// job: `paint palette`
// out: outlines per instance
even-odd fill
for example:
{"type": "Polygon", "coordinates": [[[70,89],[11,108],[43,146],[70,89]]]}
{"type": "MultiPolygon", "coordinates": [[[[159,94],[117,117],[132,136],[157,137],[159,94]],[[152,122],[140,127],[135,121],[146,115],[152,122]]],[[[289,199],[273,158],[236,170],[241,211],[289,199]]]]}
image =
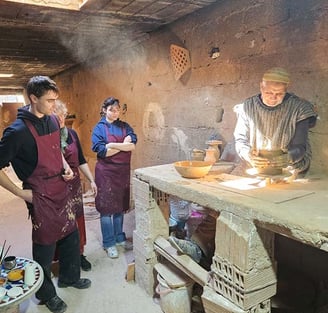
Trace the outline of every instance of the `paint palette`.
{"type": "Polygon", "coordinates": [[[15,298],[22,294],[23,294],[23,289],[20,287],[14,286],[16,287],[13,287],[7,291],[7,295],[11,298],[15,298]]]}

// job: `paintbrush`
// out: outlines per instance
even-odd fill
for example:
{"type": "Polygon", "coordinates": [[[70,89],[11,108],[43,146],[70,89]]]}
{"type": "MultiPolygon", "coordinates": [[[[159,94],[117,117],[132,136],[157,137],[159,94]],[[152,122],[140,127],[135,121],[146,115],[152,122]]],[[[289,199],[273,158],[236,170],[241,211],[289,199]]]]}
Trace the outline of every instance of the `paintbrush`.
{"type": "MultiPolygon", "coordinates": [[[[7,256],[8,252],[11,247],[11,245],[9,245],[3,257],[4,260],[6,256],[7,256]]],[[[1,261],[2,263],[2,260],[1,261]]]]}
{"type": "Polygon", "coordinates": [[[0,257],[0,261],[2,264],[2,260],[4,249],[5,249],[6,241],[5,239],[3,244],[1,253],[0,257]]]}

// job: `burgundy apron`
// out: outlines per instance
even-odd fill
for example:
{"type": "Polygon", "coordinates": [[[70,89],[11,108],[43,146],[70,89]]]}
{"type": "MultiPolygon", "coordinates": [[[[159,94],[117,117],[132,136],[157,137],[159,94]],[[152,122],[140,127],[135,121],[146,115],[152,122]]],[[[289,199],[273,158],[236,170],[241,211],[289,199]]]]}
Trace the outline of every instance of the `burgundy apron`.
{"type": "MultiPolygon", "coordinates": [[[[98,158],[95,169],[95,180],[98,190],[95,202],[97,211],[103,215],[107,214],[111,215],[115,213],[121,213],[129,210],[130,202],[130,169],[131,151],[126,152],[121,150],[120,152],[112,156],[102,159],[98,158]]],[[[117,142],[122,143],[126,135],[126,129],[122,128],[122,136],[111,135],[106,125],[107,142],[117,142]]]]}
{"type": "Polygon", "coordinates": [[[64,153],[64,157],[67,162],[73,171],[74,173],[74,178],[67,182],[69,186],[70,191],[73,197],[73,201],[72,205],[77,218],[83,215],[84,211],[83,210],[83,202],[82,189],[79,170],[78,168],[80,164],[78,156],[78,148],[75,137],[72,133],[71,134],[69,128],[68,131],[71,135],[72,141],[69,145],[66,146],[64,153]]]}
{"type": "Polygon", "coordinates": [[[72,201],[67,183],[63,180],[62,175],[63,165],[60,144],[59,130],[47,135],[39,136],[31,122],[27,120],[25,120],[27,126],[30,130],[36,142],[38,153],[38,162],[33,172],[26,181],[31,187],[33,195],[32,203],[33,207],[31,214],[32,224],[32,239],[34,243],[45,245],[50,245],[63,238],[75,230],[76,226],[75,215],[72,209],[72,201]]]}
{"type": "Polygon", "coordinates": [[[84,246],[86,245],[86,232],[84,214],[83,202],[82,187],[81,183],[79,170],[78,168],[80,164],[78,156],[78,149],[77,142],[76,138],[73,133],[71,133],[68,127],[68,132],[72,138],[72,142],[66,146],[64,153],[64,157],[74,173],[74,178],[68,182],[69,188],[72,194],[73,198],[73,211],[75,212],[76,216],[77,227],[79,232],[80,240],[80,254],[83,254],[84,250],[84,246]]]}

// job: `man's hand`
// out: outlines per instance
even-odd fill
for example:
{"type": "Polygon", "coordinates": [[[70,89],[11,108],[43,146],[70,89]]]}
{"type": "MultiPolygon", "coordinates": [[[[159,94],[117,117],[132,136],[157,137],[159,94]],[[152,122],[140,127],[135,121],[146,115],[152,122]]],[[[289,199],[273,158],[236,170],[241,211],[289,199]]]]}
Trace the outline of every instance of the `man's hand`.
{"type": "Polygon", "coordinates": [[[253,151],[250,155],[250,162],[253,167],[258,168],[272,167],[279,168],[286,168],[289,164],[289,159],[288,154],[287,152],[283,152],[283,153],[277,156],[275,156],[271,158],[270,159],[259,156],[259,154],[253,151]]]}
{"type": "Polygon", "coordinates": [[[70,167],[67,167],[64,171],[63,175],[62,176],[65,181],[69,181],[73,179],[74,177],[74,173],[70,167]]]}
{"type": "Polygon", "coordinates": [[[21,189],[17,194],[17,196],[23,199],[23,200],[27,202],[32,203],[33,196],[32,195],[32,190],[28,189],[21,189]]]}

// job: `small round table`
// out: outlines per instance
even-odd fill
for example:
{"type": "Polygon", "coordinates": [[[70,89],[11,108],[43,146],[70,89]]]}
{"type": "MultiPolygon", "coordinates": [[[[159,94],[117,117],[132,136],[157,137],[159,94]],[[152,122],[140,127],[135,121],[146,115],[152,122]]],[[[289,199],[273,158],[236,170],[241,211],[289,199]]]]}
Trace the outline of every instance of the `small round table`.
{"type": "MultiPolygon", "coordinates": [[[[26,258],[20,257],[16,257],[16,267],[13,269],[23,269],[28,264],[32,264],[35,268],[35,281],[32,286],[27,286],[24,282],[24,278],[17,281],[13,281],[7,280],[6,284],[3,287],[7,289],[7,293],[5,297],[0,301],[0,312],[19,312],[19,304],[27,299],[33,295],[40,288],[44,278],[43,271],[40,265],[36,262],[32,260],[26,258]],[[13,288],[17,288],[15,290],[19,291],[16,294],[9,291],[13,288]]],[[[1,276],[6,278],[10,270],[5,269],[1,266],[1,276]]]]}

